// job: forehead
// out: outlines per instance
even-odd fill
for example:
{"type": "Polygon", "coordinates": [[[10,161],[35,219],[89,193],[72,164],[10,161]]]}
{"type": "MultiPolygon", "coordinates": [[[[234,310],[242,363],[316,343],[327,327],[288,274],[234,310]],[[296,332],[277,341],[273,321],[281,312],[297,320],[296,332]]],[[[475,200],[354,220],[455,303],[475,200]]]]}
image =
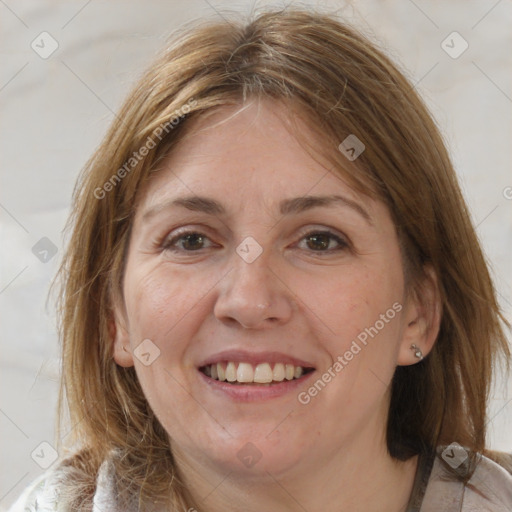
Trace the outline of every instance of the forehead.
{"type": "MultiPolygon", "coordinates": [[[[305,121],[291,114],[284,105],[277,102],[254,100],[242,106],[225,106],[209,112],[209,116],[192,121],[183,140],[177,145],[152,177],[140,203],[146,209],[164,200],[185,195],[213,196],[221,201],[241,208],[260,203],[259,206],[267,206],[288,197],[342,193],[346,198],[363,200],[371,210],[373,201],[355,192],[321,153],[335,148],[325,148],[325,141],[320,141],[318,136],[305,121]]],[[[354,172],[353,164],[347,161],[347,172],[354,172]]]]}

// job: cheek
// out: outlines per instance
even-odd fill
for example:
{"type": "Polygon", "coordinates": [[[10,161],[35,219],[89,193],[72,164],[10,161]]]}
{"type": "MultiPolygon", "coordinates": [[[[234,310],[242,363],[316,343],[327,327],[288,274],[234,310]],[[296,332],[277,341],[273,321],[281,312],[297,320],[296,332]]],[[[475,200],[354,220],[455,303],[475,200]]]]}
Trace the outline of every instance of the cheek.
{"type": "Polygon", "coordinates": [[[305,277],[302,283],[298,284],[301,296],[301,300],[317,319],[319,324],[323,326],[334,344],[340,348],[376,323],[381,327],[381,315],[385,316],[387,331],[389,326],[393,326],[392,330],[396,335],[398,322],[396,312],[392,304],[401,303],[403,291],[403,280],[400,273],[389,268],[385,269],[378,266],[347,265],[321,280],[305,277]],[[385,313],[390,310],[389,315],[385,313]]]}
{"type": "MultiPolygon", "coordinates": [[[[325,401],[329,406],[359,413],[366,418],[379,408],[396,367],[400,340],[403,281],[400,265],[352,265],[341,268],[327,280],[323,280],[323,287],[303,284],[306,292],[303,300],[315,314],[322,329],[327,334],[322,337],[321,346],[329,356],[318,376],[329,381],[319,403],[325,401]]],[[[311,397],[315,396],[316,389],[306,389],[306,394],[311,397]]],[[[323,389],[321,384],[317,389],[323,389]]]]}
{"type": "Polygon", "coordinates": [[[142,265],[136,266],[138,271],[133,271],[133,267],[127,271],[125,283],[125,295],[128,314],[130,343],[135,355],[134,360],[136,373],[148,402],[162,423],[166,426],[170,418],[179,424],[182,418],[193,412],[194,408],[189,396],[185,390],[188,366],[184,360],[189,343],[198,326],[197,315],[200,311],[201,298],[204,294],[198,288],[199,283],[188,276],[178,275],[163,264],[149,269],[142,265]],[[146,353],[150,354],[146,359],[142,356],[146,353]]]}
{"type": "Polygon", "coordinates": [[[199,304],[201,297],[201,291],[192,280],[184,278],[182,274],[165,269],[164,264],[148,272],[141,271],[130,275],[125,284],[125,292],[130,329],[130,336],[132,344],[142,337],[153,339],[159,344],[166,344],[175,337],[173,332],[187,315],[199,304]]]}

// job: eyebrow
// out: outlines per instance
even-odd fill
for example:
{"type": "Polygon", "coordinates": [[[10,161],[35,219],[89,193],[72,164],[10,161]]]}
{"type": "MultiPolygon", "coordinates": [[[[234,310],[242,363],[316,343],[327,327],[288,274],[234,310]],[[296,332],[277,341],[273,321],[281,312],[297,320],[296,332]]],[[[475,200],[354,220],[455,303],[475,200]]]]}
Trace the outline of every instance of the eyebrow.
{"type": "Polygon", "coordinates": [[[212,215],[221,215],[226,213],[225,208],[217,201],[206,197],[194,196],[178,198],[177,199],[166,202],[149,209],[143,215],[143,220],[147,220],[164,210],[178,206],[193,211],[205,213],[212,215]]]}
{"type": "Polygon", "coordinates": [[[299,213],[317,207],[326,207],[338,204],[348,207],[355,211],[365,219],[369,224],[373,224],[371,217],[367,211],[357,202],[343,196],[337,195],[330,195],[328,196],[306,196],[284,200],[280,204],[280,211],[282,215],[287,215],[299,213]]]}
{"type": "MultiPolygon", "coordinates": [[[[356,202],[350,199],[340,195],[318,196],[308,196],[286,199],[280,202],[279,207],[281,215],[286,216],[293,214],[297,214],[318,207],[327,207],[338,204],[348,207],[356,212],[366,220],[369,224],[373,225],[372,218],[364,208],[356,202]]],[[[181,207],[192,211],[204,213],[211,215],[222,215],[226,213],[226,210],[220,202],[210,198],[199,196],[189,196],[175,199],[156,206],[150,209],[143,214],[143,220],[147,220],[164,210],[174,207],[181,207]]]]}

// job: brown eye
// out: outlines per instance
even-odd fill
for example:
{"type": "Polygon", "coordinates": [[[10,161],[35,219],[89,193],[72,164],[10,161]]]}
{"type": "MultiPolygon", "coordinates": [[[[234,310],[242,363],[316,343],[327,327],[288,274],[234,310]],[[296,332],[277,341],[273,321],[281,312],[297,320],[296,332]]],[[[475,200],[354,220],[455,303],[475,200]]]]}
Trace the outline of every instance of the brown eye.
{"type": "Polygon", "coordinates": [[[342,239],[334,234],[329,232],[312,232],[304,237],[298,245],[316,252],[329,252],[342,249],[347,247],[347,243],[342,239]]]}
{"type": "Polygon", "coordinates": [[[175,235],[175,236],[168,239],[162,244],[162,248],[166,250],[188,252],[198,251],[202,249],[207,249],[213,247],[215,244],[204,234],[197,232],[183,232],[175,235]]]}
{"type": "Polygon", "coordinates": [[[313,234],[306,237],[307,243],[308,248],[317,251],[325,250],[329,248],[329,245],[331,241],[329,235],[323,234],[313,234]]]}
{"type": "Polygon", "coordinates": [[[177,240],[177,245],[181,248],[188,251],[193,251],[201,249],[205,246],[206,237],[200,234],[196,233],[192,233],[184,235],[177,240]]]}

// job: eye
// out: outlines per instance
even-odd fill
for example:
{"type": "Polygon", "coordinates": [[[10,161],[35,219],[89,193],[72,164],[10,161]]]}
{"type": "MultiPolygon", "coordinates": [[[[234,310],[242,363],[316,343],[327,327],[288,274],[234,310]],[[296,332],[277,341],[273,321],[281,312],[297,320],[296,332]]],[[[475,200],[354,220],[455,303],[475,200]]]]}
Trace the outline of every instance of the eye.
{"type": "Polygon", "coordinates": [[[307,234],[298,242],[298,247],[302,249],[308,249],[317,252],[330,252],[343,249],[349,246],[347,242],[337,235],[328,231],[315,231],[307,234]]]}
{"type": "Polygon", "coordinates": [[[163,246],[164,249],[179,251],[180,250],[190,252],[212,247],[214,245],[206,235],[198,232],[186,232],[184,233],[180,233],[164,241],[163,246]]]}

